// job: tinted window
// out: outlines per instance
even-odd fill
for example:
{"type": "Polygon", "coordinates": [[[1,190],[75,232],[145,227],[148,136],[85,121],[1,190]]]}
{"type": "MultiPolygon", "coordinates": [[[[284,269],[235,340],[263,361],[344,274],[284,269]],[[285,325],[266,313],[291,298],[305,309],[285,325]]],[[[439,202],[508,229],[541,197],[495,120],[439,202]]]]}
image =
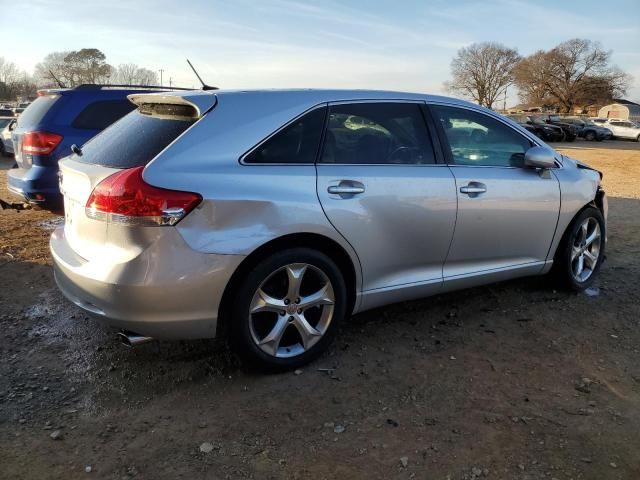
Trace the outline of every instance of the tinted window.
{"type": "Polygon", "coordinates": [[[55,103],[61,96],[56,94],[54,95],[46,95],[40,96],[25,109],[20,116],[18,121],[18,125],[23,128],[29,128],[36,125],[40,122],[55,103]]]}
{"type": "Polygon", "coordinates": [[[13,119],[7,118],[0,118],[0,129],[2,129],[8,125],[12,120],[13,119]]]}
{"type": "Polygon", "coordinates": [[[14,112],[12,110],[6,109],[0,109],[0,116],[7,116],[12,117],[14,116],[14,112]]]}
{"type": "Polygon", "coordinates": [[[243,160],[247,163],[315,163],[326,113],[326,108],[318,108],[297,119],[282,130],[260,145],[243,160]]]}
{"type": "Polygon", "coordinates": [[[189,127],[195,120],[182,120],[161,118],[144,115],[135,110],[96,136],[82,147],[83,154],[79,156],[75,155],[74,160],[82,162],[117,168],[130,168],[145,165],[189,127]]]}
{"type": "Polygon", "coordinates": [[[419,105],[408,103],[358,103],[334,106],[330,107],[327,131],[321,162],[326,163],[355,164],[427,164],[434,163],[434,152],[419,105]]]}
{"type": "Polygon", "coordinates": [[[460,165],[475,165],[509,167],[524,167],[524,154],[531,146],[530,141],[499,121],[486,115],[468,110],[451,107],[433,106],[432,110],[437,120],[442,126],[449,144],[452,158],[454,163],[460,165]]]}
{"type": "Polygon", "coordinates": [[[123,100],[107,101],[100,101],[92,103],[85,107],[72,122],[72,127],[80,129],[93,129],[102,130],[132,111],[136,108],[134,104],[124,98],[123,100]]]}

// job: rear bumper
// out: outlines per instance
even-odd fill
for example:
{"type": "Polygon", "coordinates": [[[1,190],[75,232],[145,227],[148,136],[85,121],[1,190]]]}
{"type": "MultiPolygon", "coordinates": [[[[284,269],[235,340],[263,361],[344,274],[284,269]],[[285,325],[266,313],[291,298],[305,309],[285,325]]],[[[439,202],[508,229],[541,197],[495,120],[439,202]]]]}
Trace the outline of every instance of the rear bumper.
{"type": "Polygon", "coordinates": [[[136,257],[125,263],[113,263],[103,257],[94,261],[87,261],[75,253],[66,240],[63,227],[51,234],[50,247],[54,263],[55,280],[62,293],[75,304],[98,317],[105,323],[114,328],[128,330],[142,335],[164,339],[215,338],[219,306],[225,288],[231,276],[245,256],[206,254],[190,249],[175,230],[152,244],[136,257]]]}
{"type": "Polygon", "coordinates": [[[62,201],[57,180],[57,168],[34,165],[29,169],[17,168],[9,170],[7,174],[8,190],[21,196],[28,202],[37,204],[46,203],[58,203],[62,201]]]}

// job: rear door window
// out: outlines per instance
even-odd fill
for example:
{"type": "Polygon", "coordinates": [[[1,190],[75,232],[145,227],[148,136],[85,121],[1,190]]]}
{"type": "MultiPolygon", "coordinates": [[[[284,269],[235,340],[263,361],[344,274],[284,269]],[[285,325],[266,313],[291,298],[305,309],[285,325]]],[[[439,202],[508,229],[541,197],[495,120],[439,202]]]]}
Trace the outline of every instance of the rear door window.
{"type": "Polygon", "coordinates": [[[93,138],[82,147],[82,155],[74,155],[74,160],[81,162],[116,168],[131,168],[145,165],[194,123],[197,119],[182,117],[178,118],[165,116],[160,117],[146,115],[135,110],[118,121],[93,138]]]}
{"type": "Polygon", "coordinates": [[[80,129],[87,129],[102,130],[132,111],[137,107],[125,98],[121,100],[99,101],[91,103],[84,108],[72,122],[72,127],[80,129]]]}
{"type": "Polygon", "coordinates": [[[435,163],[433,146],[419,105],[411,103],[355,103],[331,106],[329,112],[329,118],[321,162],[341,164],[430,164],[435,163]]]}
{"type": "Polygon", "coordinates": [[[58,94],[48,94],[40,96],[25,109],[21,114],[18,121],[18,126],[22,128],[28,128],[38,125],[60,97],[58,94]]]}

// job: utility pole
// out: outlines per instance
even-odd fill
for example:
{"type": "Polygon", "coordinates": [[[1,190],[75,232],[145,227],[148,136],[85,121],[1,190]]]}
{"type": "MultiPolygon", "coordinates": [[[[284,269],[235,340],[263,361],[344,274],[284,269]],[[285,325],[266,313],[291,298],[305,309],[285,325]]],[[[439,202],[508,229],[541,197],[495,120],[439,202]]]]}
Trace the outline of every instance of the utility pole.
{"type": "Polygon", "coordinates": [[[506,107],[507,91],[508,87],[505,87],[504,95],[503,108],[503,113],[506,113],[506,107]]]}
{"type": "Polygon", "coordinates": [[[162,88],[163,84],[163,75],[164,69],[159,69],[160,75],[160,85],[162,88]]]}

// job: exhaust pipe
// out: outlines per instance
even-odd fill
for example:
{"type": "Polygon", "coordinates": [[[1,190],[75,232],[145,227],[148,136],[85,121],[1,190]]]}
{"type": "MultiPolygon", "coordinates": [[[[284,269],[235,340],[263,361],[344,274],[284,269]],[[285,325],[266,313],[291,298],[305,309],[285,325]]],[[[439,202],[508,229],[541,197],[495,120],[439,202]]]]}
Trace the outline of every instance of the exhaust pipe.
{"type": "Polygon", "coordinates": [[[134,347],[146,343],[153,341],[153,338],[144,336],[131,332],[126,331],[122,331],[117,334],[121,343],[128,347],[134,347]]]}

